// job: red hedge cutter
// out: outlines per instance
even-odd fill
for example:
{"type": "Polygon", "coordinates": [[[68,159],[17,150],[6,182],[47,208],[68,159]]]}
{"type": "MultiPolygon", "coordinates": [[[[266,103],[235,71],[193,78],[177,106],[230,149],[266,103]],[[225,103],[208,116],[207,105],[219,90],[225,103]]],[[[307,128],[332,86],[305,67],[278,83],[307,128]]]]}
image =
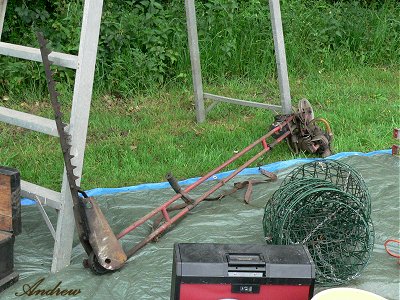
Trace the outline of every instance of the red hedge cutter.
{"type": "MultiPolygon", "coordinates": [[[[167,174],[167,179],[176,194],[162,205],[156,208],[123,230],[119,234],[115,235],[94,198],[90,197],[75,184],[78,177],[73,174],[74,167],[71,162],[72,156],[70,152],[70,136],[65,130],[66,125],[62,121],[62,115],[53,77],[50,67],[51,63],[48,57],[50,52],[46,47],[47,43],[42,34],[38,33],[38,38],[43,61],[51,100],[53,108],[67,175],[72,197],[75,222],[80,241],[89,258],[83,263],[97,274],[101,274],[120,269],[125,263],[127,259],[131,257],[140,249],[148,243],[156,239],[164,232],[201,202],[207,200],[218,200],[230,193],[224,193],[215,198],[209,197],[243,170],[252,164],[286,138],[288,144],[293,152],[303,151],[320,154],[325,157],[331,154],[330,146],[333,136],[327,121],[323,119],[314,119],[314,114],[310,103],[305,99],[300,101],[299,106],[296,112],[288,115],[277,115],[274,122],[271,126],[270,131],[261,137],[228,160],[190,185],[183,189],[171,174],[167,174]],[[262,149],[251,158],[225,178],[221,180],[209,190],[196,199],[190,197],[188,193],[238,159],[247,153],[260,144],[262,149]],[[153,230],[148,236],[128,250],[124,251],[119,241],[123,237],[153,218],[153,230]],[[317,121],[325,124],[325,131],[316,125],[317,121]],[[267,143],[269,137],[275,138],[273,142],[267,143]],[[174,203],[180,199],[184,201],[178,204],[174,203]]],[[[251,186],[251,180],[243,183],[235,183],[233,191],[246,186],[251,186]]],[[[264,175],[269,175],[273,181],[277,177],[264,171],[264,175]]]]}

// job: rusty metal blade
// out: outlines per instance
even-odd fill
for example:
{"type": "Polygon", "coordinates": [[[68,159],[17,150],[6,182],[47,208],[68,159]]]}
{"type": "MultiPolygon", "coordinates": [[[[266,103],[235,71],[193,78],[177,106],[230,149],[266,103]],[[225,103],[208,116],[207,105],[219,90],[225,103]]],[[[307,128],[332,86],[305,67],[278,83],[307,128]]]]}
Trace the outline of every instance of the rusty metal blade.
{"type": "Polygon", "coordinates": [[[61,106],[58,100],[59,93],[55,89],[56,83],[53,77],[54,74],[50,67],[51,63],[48,56],[52,52],[46,48],[47,42],[41,33],[37,33],[42,58],[49,90],[50,98],[54,112],[57,129],[60,139],[60,143],[64,159],[65,167],[72,198],[75,222],[80,241],[86,253],[91,257],[95,256],[97,262],[106,270],[115,270],[121,268],[127,259],[126,255],[110,227],[99,207],[96,203],[93,198],[81,198],[79,195],[80,188],[75,181],[80,178],[73,173],[76,166],[72,164],[73,155],[71,153],[71,135],[66,130],[67,125],[62,120],[63,114],[61,111],[61,106]]]}
{"type": "Polygon", "coordinates": [[[93,249],[93,251],[96,256],[99,263],[107,270],[116,270],[120,268],[125,264],[127,257],[121,245],[115,236],[104,215],[97,204],[92,197],[83,199],[85,206],[85,212],[87,217],[89,229],[89,242],[93,249]]]}

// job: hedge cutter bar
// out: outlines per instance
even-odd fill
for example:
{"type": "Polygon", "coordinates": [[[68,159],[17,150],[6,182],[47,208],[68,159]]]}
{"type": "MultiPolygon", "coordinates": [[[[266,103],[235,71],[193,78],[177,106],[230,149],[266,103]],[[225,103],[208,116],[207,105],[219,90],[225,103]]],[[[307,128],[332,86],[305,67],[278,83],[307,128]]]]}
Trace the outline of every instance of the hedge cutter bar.
{"type": "Polygon", "coordinates": [[[242,171],[256,161],[282,141],[286,139],[293,152],[303,151],[320,154],[324,157],[331,154],[330,146],[333,136],[327,121],[323,119],[314,119],[314,114],[310,103],[305,99],[300,101],[298,109],[294,113],[286,115],[277,115],[268,133],[258,139],[228,160],[193,183],[183,189],[171,173],[167,175],[167,179],[176,194],[160,206],[139,219],[116,235],[115,235],[96,202],[92,197],[88,197],[76,184],[77,176],[73,173],[74,167],[71,161],[73,157],[70,152],[70,136],[66,131],[66,126],[62,121],[62,115],[53,77],[48,56],[50,52],[46,47],[47,42],[39,32],[38,37],[52,105],[54,112],[68,180],[72,197],[75,222],[80,241],[89,258],[83,262],[85,266],[91,268],[96,274],[100,274],[119,269],[124,265],[127,259],[131,257],[146,244],[156,239],[190,211],[203,201],[219,200],[235,191],[244,187],[248,187],[245,197],[247,203],[250,198],[252,184],[275,180],[277,175],[261,170],[263,174],[270,178],[266,180],[250,180],[234,184],[234,188],[215,197],[209,197],[242,171]],[[192,198],[188,193],[241,157],[257,147],[261,145],[261,150],[229,175],[217,183],[210,189],[197,198],[192,198]],[[140,226],[153,220],[152,231],[138,243],[131,248],[124,251],[119,240],[140,226]],[[325,131],[317,126],[317,121],[325,124],[325,131]],[[266,141],[271,137],[276,139],[270,143],[266,141]],[[184,202],[174,203],[180,200],[184,202]]]}
{"type": "Polygon", "coordinates": [[[83,247],[93,264],[99,264],[106,270],[114,270],[122,267],[127,259],[126,255],[111,229],[99,207],[92,197],[89,197],[77,186],[76,181],[79,177],[74,174],[75,167],[70,160],[74,157],[71,153],[71,146],[69,142],[72,138],[66,131],[66,124],[62,122],[62,114],[58,98],[58,94],[55,89],[55,82],[53,78],[53,74],[50,68],[51,64],[48,57],[51,52],[46,47],[47,42],[41,33],[37,33],[42,59],[44,65],[50,98],[54,112],[56,125],[60,140],[61,147],[63,154],[64,162],[72,199],[73,203],[73,209],[78,236],[83,247]]]}

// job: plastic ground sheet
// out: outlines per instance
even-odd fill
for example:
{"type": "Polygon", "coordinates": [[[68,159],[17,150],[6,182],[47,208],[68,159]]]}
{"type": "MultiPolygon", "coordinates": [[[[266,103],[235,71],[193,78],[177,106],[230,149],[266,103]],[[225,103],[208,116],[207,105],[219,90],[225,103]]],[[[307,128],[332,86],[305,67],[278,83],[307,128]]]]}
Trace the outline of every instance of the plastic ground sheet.
{"type": "MultiPolygon", "coordinates": [[[[254,186],[253,195],[250,204],[244,204],[244,190],[240,191],[219,201],[202,202],[156,242],[150,243],[132,257],[122,269],[116,272],[98,276],[82,266],[82,261],[86,256],[77,239],[74,243],[71,265],[55,274],[50,273],[53,247],[53,239],[37,207],[33,206],[24,206],[22,211],[23,233],[15,238],[15,269],[20,275],[20,280],[0,294],[0,299],[54,299],[54,296],[28,296],[25,291],[36,284],[36,288],[50,290],[56,287],[69,291],[69,295],[59,297],[63,299],[169,299],[170,295],[173,244],[178,242],[241,243],[264,243],[262,223],[265,205],[271,195],[279,186],[282,180],[295,166],[277,172],[279,181],[254,186]]],[[[375,247],[368,265],[359,277],[345,285],[366,290],[390,299],[399,299],[399,263],[385,252],[383,245],[388,238],[399,238],[399,158],[385,154],[367,157],[355,156],[340,159],[360,172],[367,184],[372,198],[372,218],[375,229],[375,247]]],[[[116,233],[164,202],[174,195],[172,189],[166,188],[98,196],[96,198],[111,226],[116,233]]],[[[151,224],[147,223],[122,239],[123,248],[128,249],[151,231],[151,224]]],[[[259,175],[237,176],[222,189],[230,189],[234,182],[246,180],[250,178],[264,178],[259,175]]],[[[202,185],[190,194],[196,197],[216,183],[211,181],[202,185]]],[[[46,209],[55,225],[55,211],[46,209]]],[[[324,288],[316,286],[317,292],[324,288]]]]}

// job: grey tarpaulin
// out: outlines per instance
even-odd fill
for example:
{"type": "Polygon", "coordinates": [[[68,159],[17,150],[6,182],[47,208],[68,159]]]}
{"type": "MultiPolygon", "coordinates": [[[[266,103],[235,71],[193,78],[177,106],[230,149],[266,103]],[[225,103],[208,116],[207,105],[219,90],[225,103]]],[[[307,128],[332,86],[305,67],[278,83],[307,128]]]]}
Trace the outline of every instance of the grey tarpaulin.
{"type": "MultiPolygon", "coordinates": [[[[278,172],[279,182],[262,184],[254,186],[252,202],[246,206],[243,201],[243,190],[220,201],[203,202],[173,228],[161,237],[158,242],[149,244],[128,261],[127,265],[120,271],[102,276],[96,276],[82,266],[82,261],[85,256],[83,249],[76,239],[71,265],[55,275],[50,273],[53,245],[52,237],[37,208],[33,206],[24,206],[22,218],[23,222],[23,233],[16,238],[15,251],[15,268],[20,274],[20,281],[0,294],[0,299],[40,299],[44,298],[55,299],[55,296],[15,296],[22,293],[24,286],[32,285],[40,279],[45,278],[37,289],[52,289],[60,282],[60,289],[76,290],[80,289],[80,294],[75,297],[66,296],[58,298],[67,299],[169,299],[172,262],[172,247],[175,242],[258,243],[264,243],[262,220],[266,201],[277,188],[284,177],[294,167],[278,172]]],[[[375,248],[370,263],[359,278],[347,285],[373,292],[389,299],[399,299],[399,265],[395,259],[386,254],[383,244],[387,238],[399,238],[399,159],[390,155],[377,155],[369,157],[352,156],[340,160],[349,164],[361,173],[366,182],[372,197],[372,217],[375,228],[375,248]]],[[[110,224],[116,233],[167,200],[174,194],[171,188],[98,196],[97,199],[110,224]]],[[[128,248],[150,231],[150,225],[141,227],[123,239],[123,247],[128,248]]],[[[213,182],[207,182],[195,191],[195,195],[208,188],[213,182]]],[[[246,180],[250,176],[239,176],[233,182],[246,180]]]]}

